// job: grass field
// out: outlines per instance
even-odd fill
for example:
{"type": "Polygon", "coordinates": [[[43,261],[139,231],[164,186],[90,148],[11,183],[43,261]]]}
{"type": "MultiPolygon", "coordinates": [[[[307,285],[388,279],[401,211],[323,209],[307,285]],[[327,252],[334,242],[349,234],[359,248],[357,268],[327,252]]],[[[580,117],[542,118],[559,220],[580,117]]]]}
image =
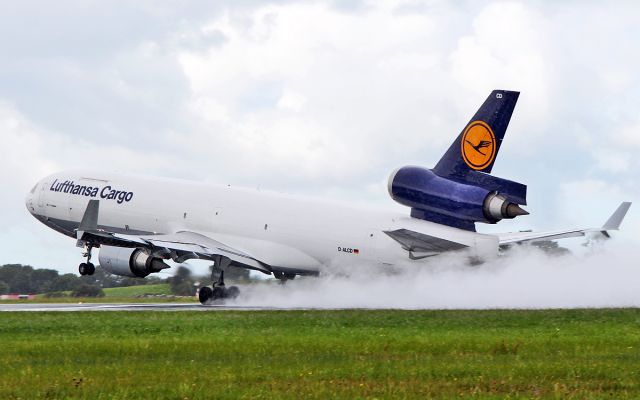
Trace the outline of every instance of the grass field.
{"type": "Polygon", "coordinates": [[[636,309],[605,310],[497,311],[290,311],[7,313],[0,315],[0,399],[65,398],[110,399],[290,398],[562,398],[588,399],[597,398],[640,398],[640,310],[636,309]]]}
{"type": "Polygon", "coordinates": [[[36,300],[0,300],[0,303],[26,303],[30,302],[45,303],[124,303],[139,302],[143,303],[154,302],[197,302],[196,296],[178,297],[172,296],[170,291],[169,284],[155,284],[153,285],[144,285],[103,289],[105,297],[93,297],[89,298],[77,297],[71,297],[70,292],[64,292],[66,297],[53,297],[49,298],[44,295],[36,295],[36,300]],[[165,295],[168,297],[140,297],[144,295],[165,295]]]}
{"type": "Polygon", "coordinates": [[[157,294],[172,295],[168,284],[155,284],[153,285],[149,285],[133,286],[125,287],[107,288],[103,289],[106,298],[115,297],[131,297],[149,294],[157,294]]]}

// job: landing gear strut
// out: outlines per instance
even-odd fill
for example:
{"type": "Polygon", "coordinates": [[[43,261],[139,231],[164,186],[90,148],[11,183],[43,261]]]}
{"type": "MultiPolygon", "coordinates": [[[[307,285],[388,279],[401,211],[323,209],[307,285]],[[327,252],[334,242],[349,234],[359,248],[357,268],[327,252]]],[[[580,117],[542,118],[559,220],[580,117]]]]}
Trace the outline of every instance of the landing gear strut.
{"type": "Polygon", "coordinates": [[[215,259],[211,278],[213,282],[211,287],[205,286],[200,288],[198,294],[199,300],[203,305],[212,303],[218,300],[233,299],[239,295],[240,291],[237,286],[226,287],[224,281],[224,270],[230,265],[231,260],[225,257],[217,256],[215,259]]]}
{"type": "Polygon", "coordinates": [[[274,270],[273,274],[275,278],[279,280],[281,284],[285,284],[287,280],[292,280],[297,276],[294,274],[275,271],[274,270]]]}
{"type": "Polygon", "coordinates": [[[93,275],[96,269],[94,264],[90,262],[91,258],[91,253],[93,246],[90,244],[85,244],[83,251],[83,257],[87,258],[87,263],[81,263],[78,268],[79,273],[83,276],[88,275],[93,275]]]}

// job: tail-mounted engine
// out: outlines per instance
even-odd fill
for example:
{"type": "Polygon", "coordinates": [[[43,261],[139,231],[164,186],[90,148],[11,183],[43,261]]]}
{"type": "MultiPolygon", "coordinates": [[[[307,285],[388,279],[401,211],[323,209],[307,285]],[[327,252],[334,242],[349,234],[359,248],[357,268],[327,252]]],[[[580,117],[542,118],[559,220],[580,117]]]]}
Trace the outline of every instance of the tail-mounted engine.
{"type": "Polygon", "coordinates": [[[121,276],[136,277],[145,277],[151,273],[154,273],[170,267],[159,258],[150,256],[142,250],[129,248],[108,246],[102,245],[100,249],[99,258],[100,265],[110,273],[121,276]]]}
{"type": "Polygon", "coordinates": [[[389,178],[388,187],[391,197],[398,203],[411,207],[411,217],[418,218],[467,230],[475,230],[474,222],[495,223],[502,219],[529,214],[518,205],[524,203],[522,196],[513,195],[509,193],[501,193],[501,188],[508,191],[510,186],[519,184],[484,174],[484,176],[471,174],[473,180],[478,182],[461,182],[439,176],[429,169],[412,166],[408,166],[396,170],[389,178]]]}

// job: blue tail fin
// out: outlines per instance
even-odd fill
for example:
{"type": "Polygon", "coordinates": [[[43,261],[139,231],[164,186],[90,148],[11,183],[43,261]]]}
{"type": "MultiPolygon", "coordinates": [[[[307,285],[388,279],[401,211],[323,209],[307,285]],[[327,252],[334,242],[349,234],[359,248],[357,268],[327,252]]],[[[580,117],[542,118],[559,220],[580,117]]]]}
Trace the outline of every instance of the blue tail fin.
{"type": "Polygon", "coordinates": [[[499,90],[494,89],[433,170],[438,176],[462,179],[472,171],[490,173],[503,139],[520,92],[499,90]]]}

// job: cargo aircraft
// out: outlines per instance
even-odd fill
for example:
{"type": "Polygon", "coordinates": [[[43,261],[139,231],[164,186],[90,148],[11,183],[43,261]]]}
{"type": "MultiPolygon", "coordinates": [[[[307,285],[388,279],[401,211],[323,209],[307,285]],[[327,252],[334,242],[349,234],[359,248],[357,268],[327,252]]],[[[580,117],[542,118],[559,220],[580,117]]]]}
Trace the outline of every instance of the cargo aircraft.
{"type": "Polygon", "coordinates": [[[212,285],[199,288],[199,299],[203,303],[238,296],[238,288],[224,286],[224,270],[230,266],[253,269],[283,280],[292,279],[297,275],[318,275],[323,266],[361,264],[391,266],[402,262],[421,263],[443,253],[457,252],[471,259],[485,259],[497,255],[500,249],[517,244],[588,235],[609,236],[608,231],[617,230],[630,206],[628,202],[622,203],[601,228],[571,229],[543,232],[522,232],[499,234],[476,233],[475,223],[493,223],[529,214],[520,206],[526,205],[526,185],[490,175],[519,95],[516,91],[493,90],[434,168],[405,166],[394,171],[388,181],[388,191],[393,200],[410,208],[408,214],[367,210],[305,198],[263,191],[211,185],[188,181],[152,178],[83,170],[58,172],[39,181],[26,196],[26,207],[34,217],[49,227],[76,240],[87,260],[79,265],[80,275],[92,275],[96,268],[91,262],[92,250],[99,247],[99,264],[111,273],[125,276],[142,277],[170,268],[166,260],[182,263],[191,259],[210,260],[223,272],[212,275],[212,285]]]}

